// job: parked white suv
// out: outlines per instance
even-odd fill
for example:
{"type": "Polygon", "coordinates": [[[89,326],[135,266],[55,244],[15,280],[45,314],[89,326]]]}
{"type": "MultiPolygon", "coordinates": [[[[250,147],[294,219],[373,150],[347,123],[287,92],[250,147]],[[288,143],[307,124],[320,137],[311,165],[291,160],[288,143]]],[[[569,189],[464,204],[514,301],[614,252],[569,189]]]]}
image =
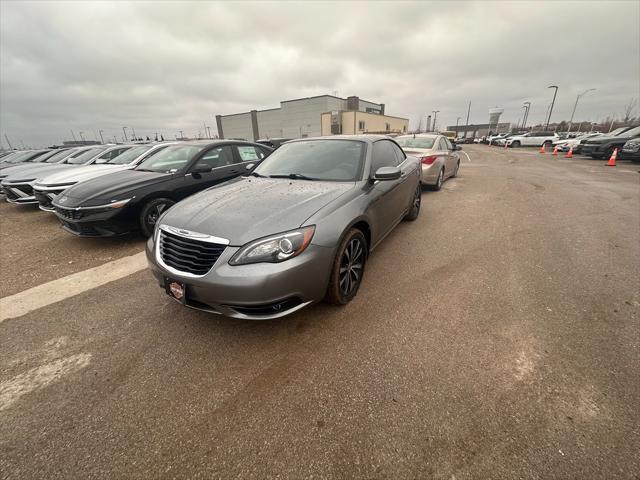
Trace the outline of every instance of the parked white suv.
{"type": "Polygon", "coordinates": [[[522,146],[532,146],[539,147],[543,145],[550,147],[555,141],[559,140],[559,136],[555,132],[534,131],[521,135],[517,135],[507,138],[506,145],[514,148],[522,146]]]}

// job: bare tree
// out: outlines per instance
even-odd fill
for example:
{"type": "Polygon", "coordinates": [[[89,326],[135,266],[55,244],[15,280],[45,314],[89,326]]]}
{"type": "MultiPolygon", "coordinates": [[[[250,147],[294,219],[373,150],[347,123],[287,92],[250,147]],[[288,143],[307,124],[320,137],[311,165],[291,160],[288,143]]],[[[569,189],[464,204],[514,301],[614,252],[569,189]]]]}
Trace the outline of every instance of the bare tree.
{"type": "Polygon", "coordinates": [[[625,105],[624,112],[623,121],[626,126],[633,118],[633,112],[637,104],[637,100],[638,99],[632,98],[626,106],[625,105]]]}

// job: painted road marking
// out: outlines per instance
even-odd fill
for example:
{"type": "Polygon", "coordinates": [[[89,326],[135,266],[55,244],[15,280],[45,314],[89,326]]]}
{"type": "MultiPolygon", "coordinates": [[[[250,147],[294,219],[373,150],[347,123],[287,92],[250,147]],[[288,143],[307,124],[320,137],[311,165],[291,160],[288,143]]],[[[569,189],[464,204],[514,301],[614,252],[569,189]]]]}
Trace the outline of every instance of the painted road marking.
{"type": "Polygon", "coordinates": [[[115,260],[94,268],[75,273],[59,279],[51,281],[16,294],[0,299],[0,323],[5,320],[21,316],[38,309],[69,298],[140,271],[147,267],[146,257],[144,251],[134,255],[115,260]]]}
{"type": "Polygon", "coordinates": [[[75,355],[55,360],[44,365],[32,369],[0,383],[0,411],[7,409],[21,397],[32,392],[46,387],[52,383],[60,380],[67,375],[81,370],[89,365],[91,357],[90,353],[81,353],[75,355]]]}
{"type": "Polygon", "coordinates": [[[470,157],[469,156],[465,151],[461,151],[461,153],[465,155],[467,158],[469,163],[471,163],[470,157]]]}

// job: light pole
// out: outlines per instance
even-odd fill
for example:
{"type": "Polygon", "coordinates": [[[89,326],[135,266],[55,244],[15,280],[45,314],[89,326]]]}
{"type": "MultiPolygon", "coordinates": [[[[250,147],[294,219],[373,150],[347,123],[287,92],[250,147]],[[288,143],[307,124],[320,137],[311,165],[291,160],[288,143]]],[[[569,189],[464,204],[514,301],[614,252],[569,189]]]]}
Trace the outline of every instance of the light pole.
{"type": "Polygon", "coordinates": [[[134,127],[130,127],[132,131],[133,139],[136,140],[137,140],[137,138],[134,127]]]}
{"type": "Polygon", "coordinates": [[[456,138],[458,135],[458,125],[461,118],[462,117],[457,117],[456,124],[456,129],[455,127],[456,133],[456,138]]]}
{"type": "Polygon", "coordinates": [[[522,126],[518,125],[517,124],[517,128],[521,128],[524,129],[524,124],[526,119],[527,107],[526,105],[522,105],[522,107],[524,110],[522,120],[522,126]]]}
{"type": "Polygon", "coordinates": [[[526,107],[525,116],[524,114],[522,129],[524,130],[526,127],[526,122],[527,122],[531,104],[532,103],[528,101],[523,103],[524,104],[522,105],[526,107]]]}
{"type": "Polygon", "coordinates": [[[84,142],[85,140],[83,136],[83,133],[85,132],[79,131],[79,134],[82,141],[84,142]]]}
{"type": "Polygon", "coordinates": [[[548,128],[553,109],[558,89],[558,86],[554,85],[552,85],[547,88],[554,88],[554,93],[551,105],[550,106],[549,112],[546,123],[545,131],[548,131],[548,128]]]}
{"type": "Polygon", "coordinates": [[[432,131],[436,132],[436,128],[435,127],[436,125],[437,113],[441,112],[439,110],[437,111],[432,111],[432,112],[434,115],[433,123],[432,127],[432,131]]]}
{"type": "Polygon", "coordinates": [[[579,99],[584,95],[589,92],[597,90],[595,88],[591,88],[577,95],[576,102],[575,102],[568,128],[568,133],[571,131],[572,123],[579,99]]]}
{"type": "Polygon", "coordinates": [[[126,133],[126,129],[129,127],[123,126],[122,128],[124,136],[124,140],[127,141],[128,141],[127,135],[126,133]]]}
{"type": "Polygon", "coordinates": [[[210,126],[206,126],[207,134],[209,139],[213,138],[211,136],[211,131],[210,126]]]}
{"type": "Polygon", "coordinates": [[[105,144],[104,143],[104,141],[102,133],[103,133],[103,130],[99,130],[99,134],[101,139],[101,143],[105,144]]]}

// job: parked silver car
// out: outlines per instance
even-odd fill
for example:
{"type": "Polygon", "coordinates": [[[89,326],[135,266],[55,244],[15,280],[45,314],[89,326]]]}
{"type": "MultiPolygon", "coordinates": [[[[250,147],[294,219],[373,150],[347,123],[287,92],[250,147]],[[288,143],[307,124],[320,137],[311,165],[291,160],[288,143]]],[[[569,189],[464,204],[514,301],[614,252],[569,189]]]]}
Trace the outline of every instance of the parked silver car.
{"type": "Polygon", "coordinates": [[[437,134],[415,134],[413,135],[403,135],[396,138],[397,143],[401,146],[406,154],[418,157],[422,166],[422,184],[434,190],[440,190],[443,183],[447,178],[457,176],[460,165],[460,159],[456,151],[462,148],[452,144],[445,136],[437,134]]]}
{"type": "Polygon", "coordinates": [[[238,318],[253,319],[269,319],[284,316],[323,299],[335,304],[347,304],[356,294],[362,280],[368,255],[402,219],[414,220],[418,217],[421,201],[420,164],[416,158],[405,155],[396,142],[386,136],[361,135],[299,139],[283,144],[249,174],[191,196],[170,208],[158,219],[154,233],[148,241],[146,251],[151,270],[162,288],[174,299],[189,307],[238,318]]]}

